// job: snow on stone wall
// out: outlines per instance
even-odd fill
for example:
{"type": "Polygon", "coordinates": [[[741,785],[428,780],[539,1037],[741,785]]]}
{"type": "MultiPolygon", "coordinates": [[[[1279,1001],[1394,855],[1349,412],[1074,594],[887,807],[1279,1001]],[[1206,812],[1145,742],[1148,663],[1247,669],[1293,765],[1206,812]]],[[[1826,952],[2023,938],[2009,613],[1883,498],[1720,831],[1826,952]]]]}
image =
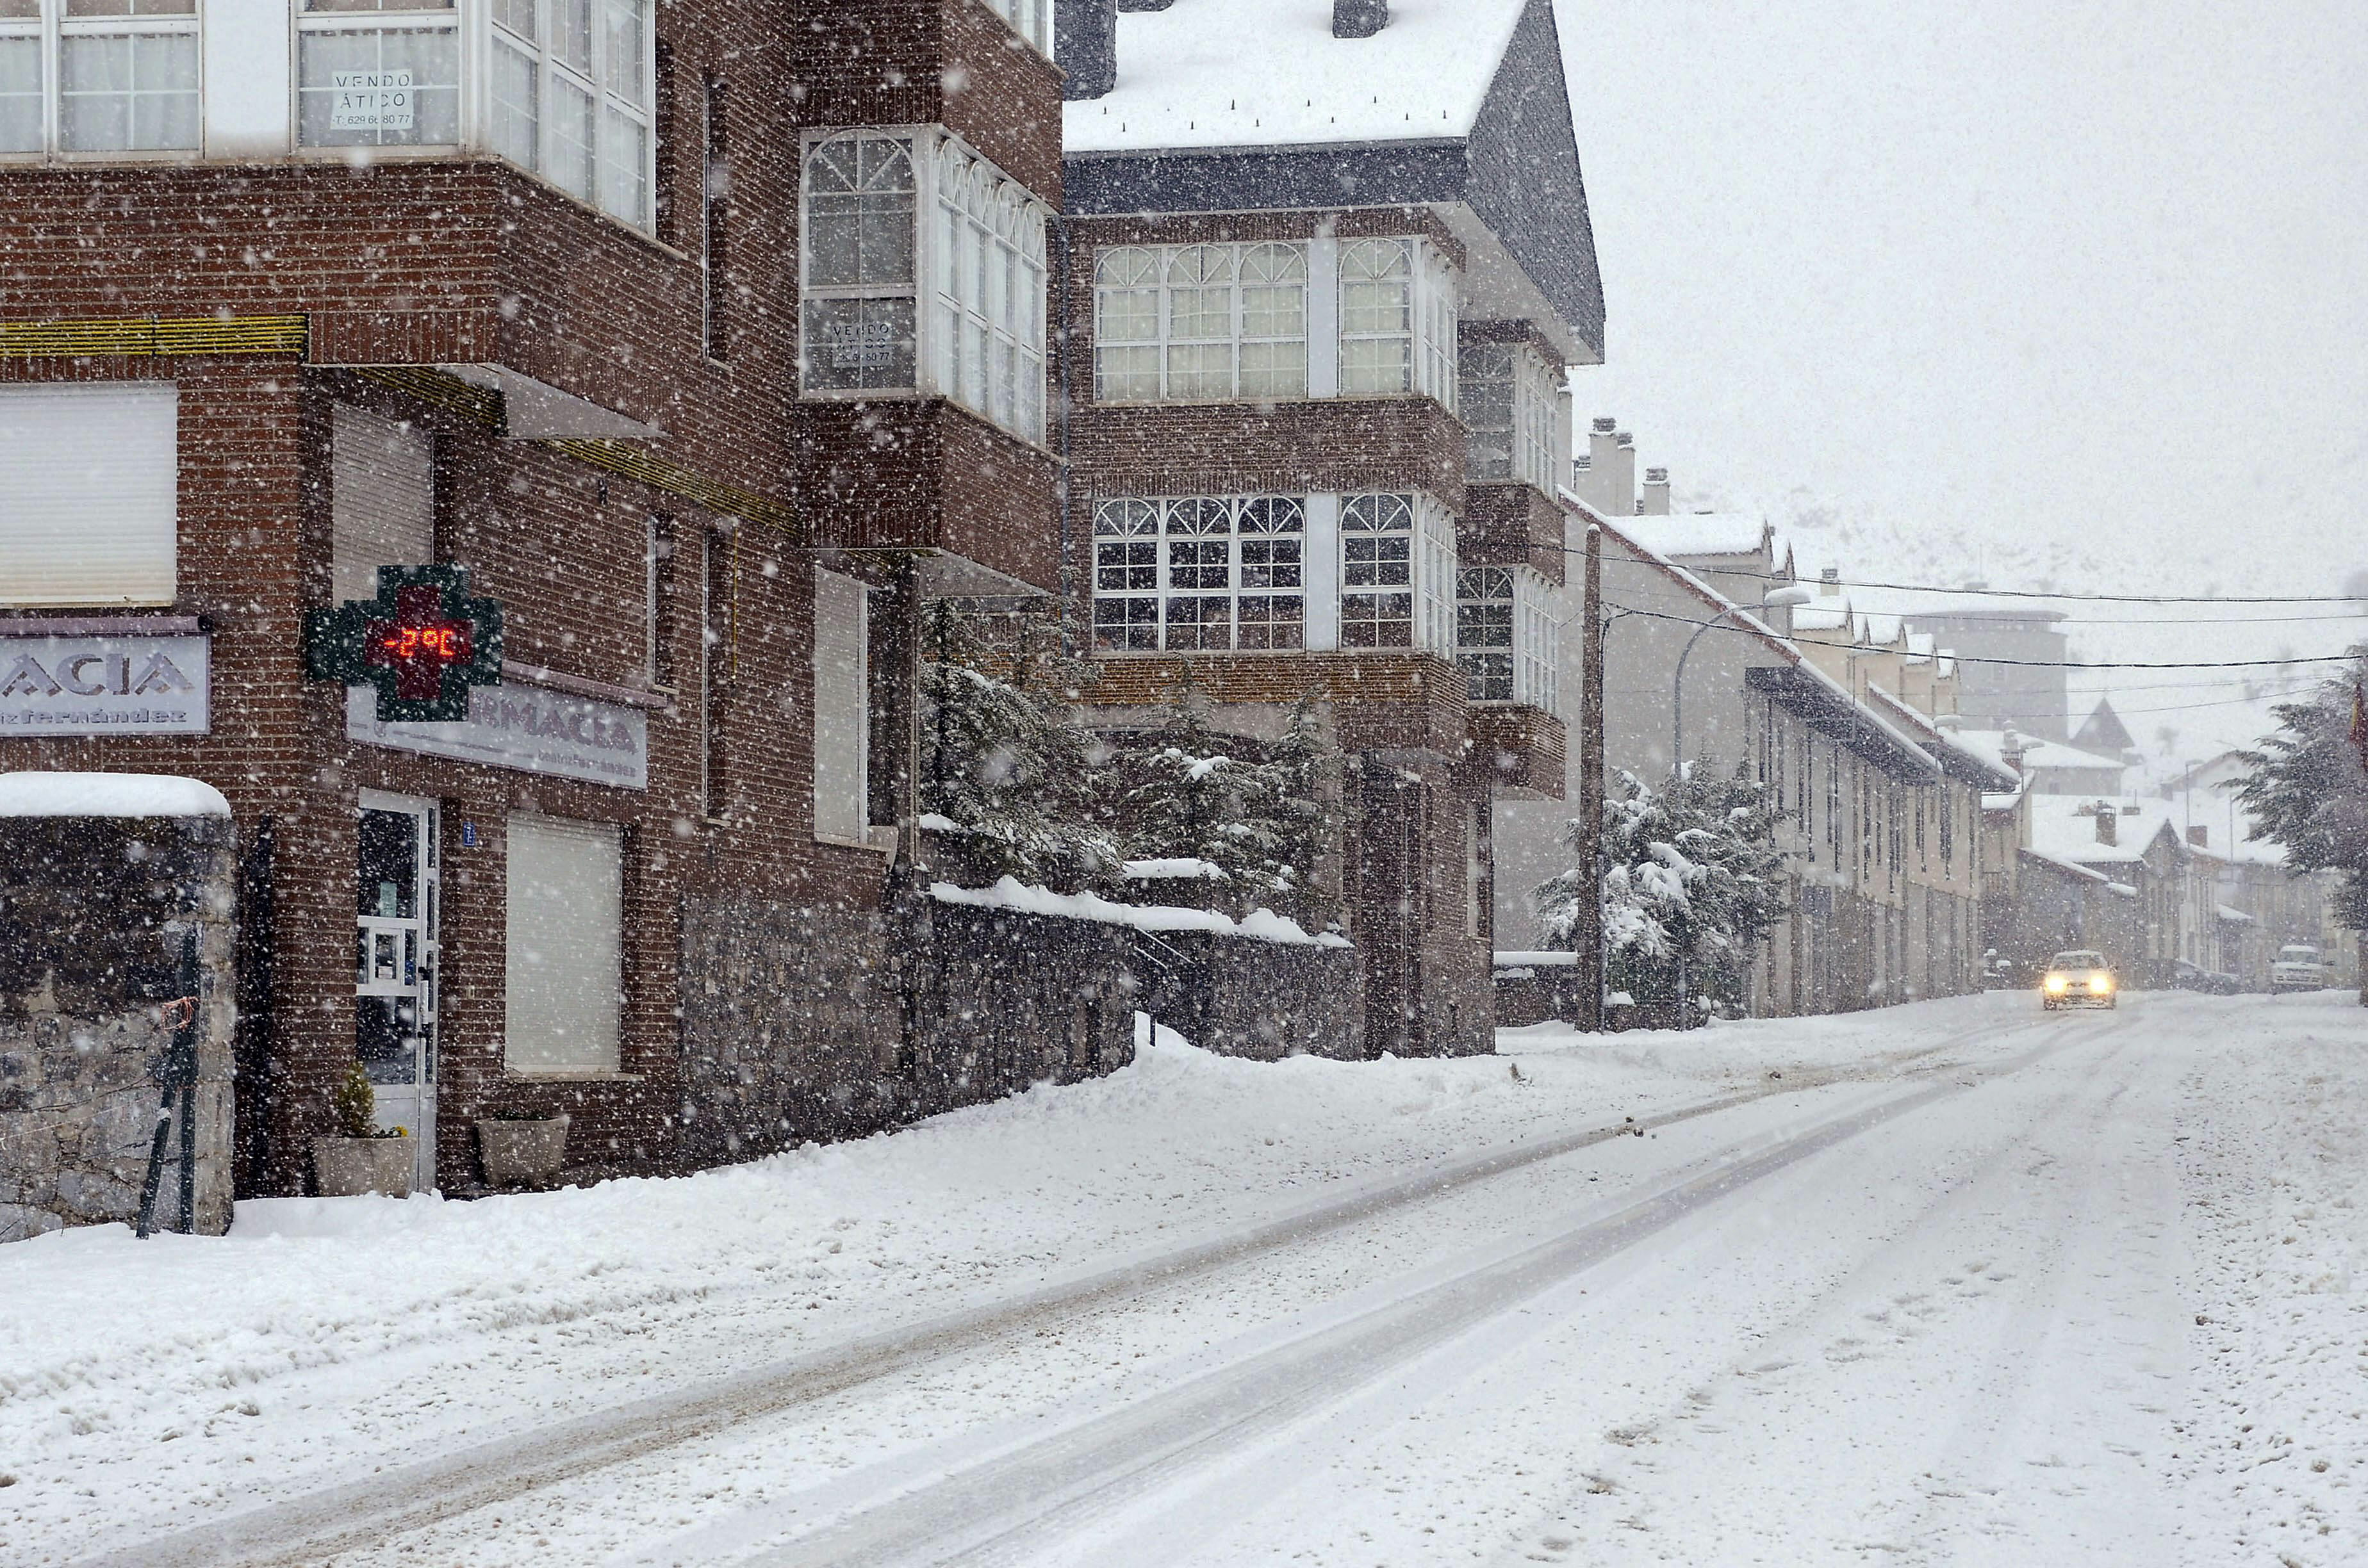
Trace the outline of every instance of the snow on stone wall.
{"type": "MultiPolygon", "coordinates": [[[[150,1144],[159,1090],[153,1074],[172,1041],[159,1004],[177,994],[181,932],[193,921],[199,931],[199,975],[197,1208],[199,1231],[219,1234],[229,1226],[231,1199],[233,831],[227,816],[202,812],[155,816],[0,814],[0,1243],[70,1225],[133,1220],[150,1144]]],[[[157,1209],[161,1222],[176,1218],[177,1162],[167,1169],[157,1209]]]]}

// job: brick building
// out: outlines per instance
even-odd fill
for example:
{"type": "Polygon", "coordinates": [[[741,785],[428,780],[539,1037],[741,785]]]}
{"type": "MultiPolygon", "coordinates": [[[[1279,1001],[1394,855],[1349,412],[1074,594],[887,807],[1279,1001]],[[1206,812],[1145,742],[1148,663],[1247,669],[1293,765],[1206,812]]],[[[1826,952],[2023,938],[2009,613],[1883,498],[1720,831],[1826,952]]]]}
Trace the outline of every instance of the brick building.
{"type": "Polygon", "coordinates": [[[1554,635],[1542,607],[1565,565],[1554,489],[1570,445],[1565,369],[1601,359],[1603,307],[1552,9],[1543,0],[1487,0],[1394,17],[1386,5],[1191,0],[1167,7],[1082,4],[1064,8],[1066,225],[1057,278],[1069,416],[1056,437],[1069,463],[1068,565],[1090,602],[1093,702],[1110,727],[1140,722],[1187,681],[1212,702],[1218,725],[1251,745],[1280,732],[1295,700],[1315,699],[1349,758],[1338,885],[1364,967],[1366,1047],[1406,1053],[1489,1050],[1493,793],[1561,794],[1565,737],[1554,705],[1554,635]]]}
{"type": "Polygon", "coordinates": [[[1036,1074],[932,1059],[905,1022],[916,970],[894,892],[913,853],[901,631],[927,593],[1044,594],[1059,586],[1058,465],[1045,435],[1047,236],[1061,198],[1060,95],[1046,0],[761,6],[721,0],[459,0],[385,11],[313,0],[28,1],[0,15],[0,767],[192,774],[231,801],[241,864],[240,1190],[298,1191],[328,1083],[359,1052],[378,1085],[380,1118],[416,1131],[422,1181],[473,1186],[470,1119],[493,1108],[566,1108],[580,1172],[666,1168],[862,1127],[1036,1074]],[[370,689],[304,678],[305,616],[376,593],[378,568],[441,562],[503,608],[506,668],[459,722],[380,722],[370,689]]]}

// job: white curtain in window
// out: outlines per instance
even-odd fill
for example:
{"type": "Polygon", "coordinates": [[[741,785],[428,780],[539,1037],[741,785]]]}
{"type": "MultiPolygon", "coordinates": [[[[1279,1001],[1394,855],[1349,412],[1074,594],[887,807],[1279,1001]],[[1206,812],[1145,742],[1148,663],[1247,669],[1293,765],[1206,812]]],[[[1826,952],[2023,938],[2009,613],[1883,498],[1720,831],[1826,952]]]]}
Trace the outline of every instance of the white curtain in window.
{"type": "Polygon", "coordinates": [[[619,1068],[621,1012],[622,836],[617,826],[515,812],[508,819],[506,944],[506,1064],[515,1072],[613,1072],[619,1068]]]}
{"type": "Polygon", "coordinates": [[[434,562],[433,441],[427,431],[341,403],[333,409],[332,493],[333,603],[376,597],[378,567],[384,565],[419,565],[434,562]]]}
{"type": "Polygon", "coordinates": [[[167,606],[175,601],[177,478],[177,396],[172,382],[145,382],[0,386],[0,606],[167,606]]]}
{"type": "Polygon", "coordinates": [[[814,741],[814,834],[819,837],[855,843],[864,839],[869,818],[866,756],[868,747],[867,596],[864,585],[855,578],[819,568],[815,569],[814,741]]]}

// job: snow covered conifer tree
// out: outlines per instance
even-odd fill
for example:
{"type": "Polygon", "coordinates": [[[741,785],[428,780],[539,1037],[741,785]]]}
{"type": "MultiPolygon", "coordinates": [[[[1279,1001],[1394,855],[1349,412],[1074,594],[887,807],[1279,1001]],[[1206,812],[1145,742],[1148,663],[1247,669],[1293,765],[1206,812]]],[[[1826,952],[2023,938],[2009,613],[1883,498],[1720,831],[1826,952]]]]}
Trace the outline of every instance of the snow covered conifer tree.
{"type": "Polygon", "coordinates": [[[1042,682],[1028,648],[1007,653],[991,647],[973,619],[951,602],[938,599],[925,612],[923,679],[924,810],[948,819],[959,831],[965,880],[1012,876],[1025,882],[1064,889],[1110,884],[1123,857],[1111,835],[1100,824],[1099,741],[1076,724],[1067,692],[1042,682]]]}
{"type": "MultiPolygon", "coordinates": [[[[1623,772],[1621,798],[1605,801],[1603,833],[1606,867],[1600,891],[1609,989],[1627,992],[1638,1002],[1679,1001],[1683,987],[1735,1004],[1743,999],[1752,951],[1782,912],[1781,856],[1771,839],[1776,815],[1760,787],[1740,770],[1724,778],[1700,767],[1671,776],[1657,790],[1623,772]]],[[[1586,898],[1596,895],[1591,868],[1576,867],[1538,888],[1547,938],[1557,945],[1569,943],[1586,898]]]]}
{"type": "Polygon", "coordinates": [[[1268,904],[1285,903],[1291,913],[1305,913],[1314,873],[1332,823],[1328,781],[1338,756],[1318,724],[1311,703],[1301,702],[1283,735],[1269,744],[1218,734],[1208,723],[1205,700],[1188,681],[1160,723],[1128,749],[1123,812],[1133,855],[1144,858],[1197,859],[1213,868],[1233,891],[1268,904]]]}
{"type": "Polygon", "coordinates": [[[2350,929],[2368,929],[2368,756],[2362,756],[2361,728],[2368,722],[2362,682],[2368,682],[2368,657],[2362,657],[2349,675],[2325,683],[2307,701],[2278,705],[2273,710],[2282,725],[2255,750],[2237,754],[2253,770],[2235,794],[2253,821],[2253,836],[2283,846],[2290,868],[2297,871],[2333,869],[2345,873],[2335,904],[2337,918],[2350,929]]]}

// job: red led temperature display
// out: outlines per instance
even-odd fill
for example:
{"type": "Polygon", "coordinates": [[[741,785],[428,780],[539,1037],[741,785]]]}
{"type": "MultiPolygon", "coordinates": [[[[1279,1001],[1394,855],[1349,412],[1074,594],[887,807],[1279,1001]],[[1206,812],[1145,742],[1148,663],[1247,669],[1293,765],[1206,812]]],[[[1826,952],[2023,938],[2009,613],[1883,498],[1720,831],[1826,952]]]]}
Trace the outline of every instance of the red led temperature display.
{"type": "Polygon", "coordinates": [[[393,672],[397,699],[414,701],[432,699],[439,694],[447,669],[469,664],[472,655],[471,629],[467,622],[451,619],[443,613],[442,595],[434,585],[421,585],[399,588],[395,595],[395,618],[391,620],[372,619],[367,626],[366,665],[393,672]]]}

